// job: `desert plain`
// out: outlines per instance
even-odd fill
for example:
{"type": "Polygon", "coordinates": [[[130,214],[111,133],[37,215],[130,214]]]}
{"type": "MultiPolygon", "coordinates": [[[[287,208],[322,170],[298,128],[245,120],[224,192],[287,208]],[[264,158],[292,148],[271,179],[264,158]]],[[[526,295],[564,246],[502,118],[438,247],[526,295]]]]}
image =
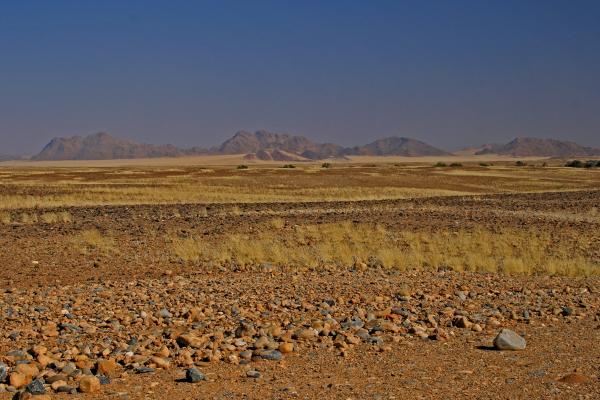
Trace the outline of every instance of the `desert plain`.
{"type": "Polygon", "coordinates": [[[91,162],[0,162],[0,398],[229,399],[381,399],[513,399],[600,399],[600,169],[564,168],[564,160],[529,159],[520,163],[508,158],[419,159],[357,158],[332,163],[247,163],[232,156],[225,159],[179,159],[91,162]],[[527,342],[524,350],[499,350],[493,340],[502,329],[509,329],[527,342]]]}

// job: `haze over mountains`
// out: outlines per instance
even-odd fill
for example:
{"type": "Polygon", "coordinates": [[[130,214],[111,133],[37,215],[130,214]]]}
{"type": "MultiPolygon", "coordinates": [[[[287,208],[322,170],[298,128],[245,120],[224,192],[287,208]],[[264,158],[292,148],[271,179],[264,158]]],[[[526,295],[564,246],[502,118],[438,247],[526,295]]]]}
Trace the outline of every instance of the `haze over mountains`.
{"type": "MultiPolygon", "coordinates": [[[[448,156],[450,153],[418,140],[404,137],[390,137],[379,139],[365,145],[350,147],[345,147],[331,143],[317,143],[305,137],[259,130],[255,132],[240,131],[220,145],[209,149],[198,147],[184,149],[169,145],[155,145],[142,143],[135,141],[116,138],[107,133],[98,133],[87,136],[60,137],[52,139],[32,160],[95,160],[190,156],[195,155],[243,154],[249,160],[301,161],[306,160],[319,160],[357,155],[378,156],[405,156],[409,157],[428,156],[448,156]]],[[[521,157],[531,156],[550,157],[568,157],[600,155],[600,149],[581,146],[572,142],[546,139],[519,137],[506,144],[485,145],[471,152],[477,155],[494,154],[521,157]]]]}

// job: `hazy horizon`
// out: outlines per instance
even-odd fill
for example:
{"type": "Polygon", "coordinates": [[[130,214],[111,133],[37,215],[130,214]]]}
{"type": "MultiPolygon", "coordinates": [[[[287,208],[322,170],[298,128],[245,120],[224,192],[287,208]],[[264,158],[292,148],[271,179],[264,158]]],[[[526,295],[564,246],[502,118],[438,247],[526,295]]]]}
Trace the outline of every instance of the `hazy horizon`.
{"type": "Polygon", "coordinates": [[[274,1],[248,2],[120,2],[112,0],[100,4],[62,1],[34,4],[14,3],[3,6],[0,15],[0,50],[4,56],[0,68],[0,154],[36,154],[54,136],[86,135],[104,130],[117,137],[155,144],[172,144],[179,147],[214,146],[241,130],[264,130],[305,136],[316,141],[354,146],[388,136],[408,136],[448,150],[490,143],[504,143],[520,135],[573,141],[585,146],[600,147],[600,3],[589,1],[570,3],[561,1],[449,2],[377,1],[368,3],[349,1],[283,3],[274,1]]]}

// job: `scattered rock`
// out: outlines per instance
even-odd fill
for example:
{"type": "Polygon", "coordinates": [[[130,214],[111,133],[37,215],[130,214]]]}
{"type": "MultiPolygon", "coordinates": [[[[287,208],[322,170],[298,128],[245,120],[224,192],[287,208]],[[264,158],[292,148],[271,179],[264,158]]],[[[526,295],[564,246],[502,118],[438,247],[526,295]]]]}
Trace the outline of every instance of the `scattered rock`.
{"type": "Polygon", "coordinates": [[[26,391],[31,394],[36,395],[44,394],[45,392],[44,382],[43,381],[39,379],[35,379],[26,386],[26,391]]]}
{"type": "Polygon", "coordinates": [[[284,342],[279,345],[278,350],[283,354],[287,354],[293,352],[294,348],[294,347],[293,343],[288,342],[284,342]]]}
{"type": "Polygon", "coordinates": [[[7,365],[3,363],[0,362],[0,383],[1,383],[5,382],[6,378],[7,378],[9,369],[7,365]]]}
{"type": "Polygon", "coordinates": [[[83,376],[79,381],[79,391],[83,393],[96,393],[101,390],[101,386],[100,382],[98,378],[94,376],[83,376]]]}
{"type": "Polygon", "coordinates": [[[259,371],[254,370],[250,370],[246,372],[246,376],[251,378],[258,379],[262,376],[261,375],[259,371]]]}
{"type": "Polygon", "coordinates": [[[206,378],[204,374],[197,369],[195,368],[190,368],[186,370],[186,381],[188,382],[195,383],[206,380],[206,378]]]}
{"type": "Polygon", "coordinates": [[[513,331],[509,329],[504,328],[500,332],[495,338],[493,342],[495,348],[499,350],[513,350],[511,351],[524,350],[526,347],[526,340],[513,331]]]}
{"type": "Polygon", "coordinates": [[[580,373],[571,373],[559,379],[559,383],[560,382],[568,384],[581,384],[591,382],[591,378],[587,376],[580,373]]]}

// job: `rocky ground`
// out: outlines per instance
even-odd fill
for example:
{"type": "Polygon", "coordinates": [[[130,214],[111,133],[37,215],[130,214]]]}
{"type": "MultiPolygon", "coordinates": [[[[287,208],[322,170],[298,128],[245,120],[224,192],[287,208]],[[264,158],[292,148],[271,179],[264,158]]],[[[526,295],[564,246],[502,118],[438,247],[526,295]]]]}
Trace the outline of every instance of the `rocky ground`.
{"type": "Polygon", "coordinates": [[[317,271],[291,274],[269,269],[265,272],[180,275],[160,278],[31,289],[6,288],[0,296],[3,322],[0,345],[6,378],[0,389],[8,399],[17,391],[40,392],[54,396],[114,397],[125,398],[290,398],[399,398],[407,396],[414,398],[597,398],[600,394],[600,347],[600,284],[599,278],[514,278],[443,271],[398,273],[384,270],[317,271]],[[496,350],[492,340],[502,328],[510,328],[528,341],[525,349],[520,351],[496,350]]]}
{"type": "Polygon", "coordinates": [[[407,229],[434,231],[441,227],[525,227],[562,232],[566,241],[583,237],[598,245],[587,248],[589,259],[600,258],[598,220],[581,212],[599,208],[599,191],[500,195],[391,201],[203,206],[199,205],[67,208],[73,219],[69,224],[0,224],[0,316],[0,398],[119,398],[123,399],[334,398],[346,399],[455,398],[600,398],[600,277],[511,277],[493,274],[460,273],[444,270],[403,272],[360,265],[303,269],[265,264],[246,269],[181,264],[168,255],[163,236],[166,231],[202,230],[208,239],[224,232],[250,232],[278,215],[291,224],[299,222],[370,221],[407,229]],[[111,254],[83,253],[73,246],[72,238],[88,227],[112,233],[119,251],[111,254]],[[493,340],[502,329],[511,329],[509,344],[520,350],[501,350],[503,341],[493,340]]]}

